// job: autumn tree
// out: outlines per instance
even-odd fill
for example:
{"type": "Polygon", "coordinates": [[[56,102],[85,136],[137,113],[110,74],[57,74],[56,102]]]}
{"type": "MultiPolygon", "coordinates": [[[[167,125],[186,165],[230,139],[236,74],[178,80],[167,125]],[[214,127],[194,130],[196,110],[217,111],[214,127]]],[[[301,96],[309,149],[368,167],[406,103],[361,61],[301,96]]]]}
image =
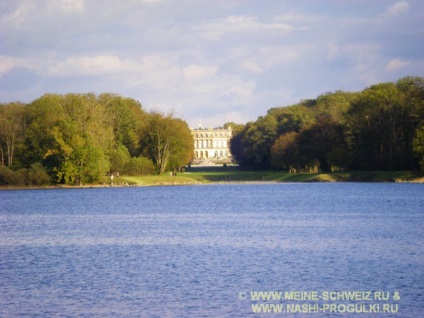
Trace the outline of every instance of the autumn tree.
{"type": "Polygon", "coordinates": [[[279,136],[272,146],[271,151],[271,162],[274,167],[280,169],[287,169],[289,170],[293,167],[299,168],[301,164],[301,161],[299,157],[299,153],[297,143],[298,132],[292,131],[287,133],[286,133],[279,136]]]}

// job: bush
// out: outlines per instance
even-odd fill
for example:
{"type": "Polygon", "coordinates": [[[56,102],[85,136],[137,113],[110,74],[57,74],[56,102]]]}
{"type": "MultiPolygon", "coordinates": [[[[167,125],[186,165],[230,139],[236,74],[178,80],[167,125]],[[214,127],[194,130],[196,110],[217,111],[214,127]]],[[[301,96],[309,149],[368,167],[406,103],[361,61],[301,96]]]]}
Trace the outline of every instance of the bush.
{"type": "Polygon", "coordinates": [[[46,185],[51,183],[51,179],[44,167],[43,167],[41,163],[36,163],[31,165],[27,172],[28,176],[27,175],[28,184],[31,185],[46,185]]]}
{"type": "Polygon", "coordinates": [[[129,175],[137,176],[141,175],[152,174],[155,172],[155,167],[152,161],[149,159],[145,157],[139,156],[141,157],[135,157],[131,158],[129,162],[126,166],[126,168],[124,172],[129,175]]]}
{"type": "Polygon", "coordinates": [[[5,166],[0,166],[0,185],[17,185],[15,184],[19,181],[16,179],[15,172],[5,166]]]}
{"type": "Polygon", "coordinates": [[[51,179],[41,163],[35,163],[28,169],[23,168],[16,171],[14,171],[4,166],[0,166],[0,185],[19,186],[24,186],[35,185],[37,186],[51,184],[51,179]]]}

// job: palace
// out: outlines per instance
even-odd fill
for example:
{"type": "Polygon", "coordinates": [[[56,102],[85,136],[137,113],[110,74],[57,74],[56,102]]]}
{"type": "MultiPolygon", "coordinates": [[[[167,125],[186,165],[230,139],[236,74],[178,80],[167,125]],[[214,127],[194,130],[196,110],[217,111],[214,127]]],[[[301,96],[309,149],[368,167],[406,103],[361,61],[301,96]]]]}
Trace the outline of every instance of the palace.
{"type": "Polygon", "coordinates": [[[230,153],[229,143],[232,136],[232,131],[231,126],[227,129],[219,127],[221,128],[209,128],[207,129],[203,128],[193,129],[191,130],[194,141],[194,159],[227,159],[231,157],[231,151],[230,153]]]}

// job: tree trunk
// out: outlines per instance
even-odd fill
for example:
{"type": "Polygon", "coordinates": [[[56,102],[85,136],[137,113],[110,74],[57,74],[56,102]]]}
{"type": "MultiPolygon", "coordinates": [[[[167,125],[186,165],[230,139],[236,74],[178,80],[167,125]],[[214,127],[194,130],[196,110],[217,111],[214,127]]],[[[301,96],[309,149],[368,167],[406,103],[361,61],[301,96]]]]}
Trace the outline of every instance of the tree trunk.
{"type": "Polygon", "coordinates": [[[4,148],[0,147],[1,162],[0,166],[1,165],[2,166],[4,166],[4,154],[3,149],[4,148]]]}

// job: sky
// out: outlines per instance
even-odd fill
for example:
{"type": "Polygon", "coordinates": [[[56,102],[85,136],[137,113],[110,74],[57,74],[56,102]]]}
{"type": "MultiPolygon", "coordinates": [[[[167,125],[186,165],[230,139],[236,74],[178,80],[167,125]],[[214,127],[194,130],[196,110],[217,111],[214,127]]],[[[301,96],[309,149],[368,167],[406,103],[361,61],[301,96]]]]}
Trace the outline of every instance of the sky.
{"type": "Polygon", "coordinates": [[[424,76],[424,0],[208,0],[0,0],[0,102],[20,101],[27,103],[47,93],[113,93],[138,100],[146,111],[170,113],[187,121],[190,127],[216,127],[228,122],[245,123],[265,114],[270,108],[290,105],[334,90],[359,91],[373,84],[397,80],[405,76],[424,76]]]}

